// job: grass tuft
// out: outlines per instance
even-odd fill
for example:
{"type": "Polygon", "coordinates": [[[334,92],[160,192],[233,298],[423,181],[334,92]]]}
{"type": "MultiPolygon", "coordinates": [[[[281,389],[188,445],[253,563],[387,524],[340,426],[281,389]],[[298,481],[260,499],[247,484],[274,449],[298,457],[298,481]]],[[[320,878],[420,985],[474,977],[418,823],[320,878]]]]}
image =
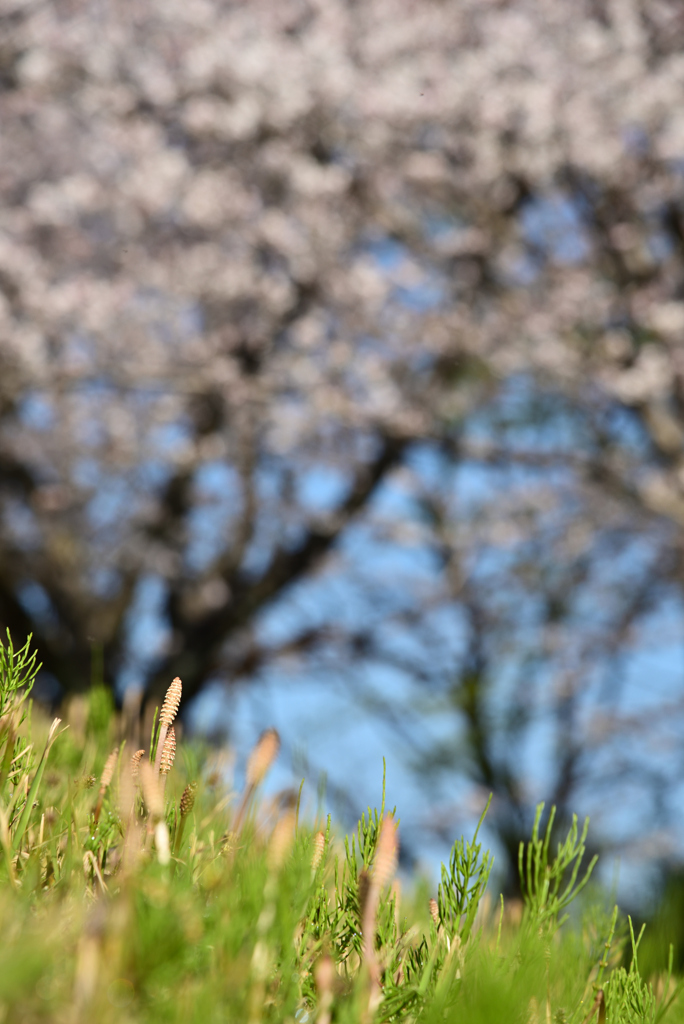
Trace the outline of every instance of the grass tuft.
{"type": "Polygon", "coordinates": [[[275,729],[263,734],[247,760],[244,793],[235,795],[224,763],[191,746],[176,761],[174,720],[180,706],[180,680],[173,681],[159,715],[151,760],[113,743],[130,732],[130,707],[119,721],[101,692],[93,690],[87,712],[74,703],[74,722],[43,721],[27,699],[37,659],[28,646],[0,645],[0,916],[4,955],[0,959],[0,1021],[118,1024],[211,1024],[221,1022],[321,1024],[364,1022],[503,1024],[657,1024],[684,1020],[672,950],[661,971],[647,978],[640,967],[642,935],[587,888],[594,861],[584,864],[587,829],[573,820],[564,840],[551,849],[553,809],[542,831],[543,805],[538,808],[530,840],[519,852],[521,907],[491,900],[486,890],[493,860],[479,838],[486,808],[471,839],[457,838],[433,898],[405,879],[402,900],[398,880],[399,822],[384,805],[363,815],[353,836],[338,837],[330,822],[309,821],[294,794],[267,805],[257,793],[281,746],[275,729]],[[101,778],[94,811],[89,790],[101,778]]]}

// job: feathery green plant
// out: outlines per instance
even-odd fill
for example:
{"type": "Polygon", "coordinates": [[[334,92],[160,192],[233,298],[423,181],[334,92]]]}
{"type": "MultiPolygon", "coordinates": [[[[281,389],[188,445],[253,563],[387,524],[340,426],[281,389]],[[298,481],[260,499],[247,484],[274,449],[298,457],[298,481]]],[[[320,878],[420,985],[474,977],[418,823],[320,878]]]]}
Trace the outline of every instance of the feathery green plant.
{"type": "Polygon", "coordinates": [[[449,943],[457,937],[462,943],[466,943],[470,936],[478,908],[484,895],[491,871],[493,859],[489,851],[482,852],[482,844],[477,842],[479,832],[491,802],[491,794],[481,815],[472,841],[468,842],[462,837],[454,843],[450,857],[448,869],[442,865],[442,880],[438,890],[438,901],[439,921],[444,928],[449,943]]]}
{"type": "Polygon", "coordinates": [[[559,919],[559,915],[574,900],[588,882],[598,859],[595,854],[579,882],[577,880],[586,849],[589,819],[585,819],[581,835],[578,835],[578,820],[575,814],[565,841],[557,844],[556,856],[550,861],[549,852],[556,811],[555,807],[551,808],[544,837],[540,837],[539,828],[544,808],[543,802],[537,806],[531,840],[526,844],[521,842],[519,848],[518,866],[527,920],[539,926],[559,927],[567,919],[567,915],[559,919]]]}
{"type": "Polygon", "coordinates": [[[37,652],[31,650],[31,634],[24,645],[20,650],[15,649],[8,629],[6,646],[0,640],[0,718],[3,718],[10,707],[16,711],[20,709],[28,697],[33,686],[36,677],[42,665],[37,662],[37,652]]]}

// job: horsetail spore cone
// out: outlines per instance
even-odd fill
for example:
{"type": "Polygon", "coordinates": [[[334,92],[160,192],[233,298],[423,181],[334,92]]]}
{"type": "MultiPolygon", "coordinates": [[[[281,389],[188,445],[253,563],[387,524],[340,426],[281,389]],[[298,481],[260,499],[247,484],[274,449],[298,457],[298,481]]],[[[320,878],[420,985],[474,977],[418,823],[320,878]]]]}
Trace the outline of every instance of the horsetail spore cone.
{"type": "Polygon", "coordinates": [[[182,695],[182,683],[180,677],[175,677],[168,689],[159,716],[159,731],[156,750],[155,767],[159,771],[164,750],[164,746],[168,732],[177,714],[182,695]]]}
{"type": "Polygon", "coordinates": [[[185,788],[181,797],[180,804],[180,814],[182,818],[187,817],[191,812],[194,806],[197,785],[193,782],[188,784],[185,788]]]}
{"type": "Polygon", "coordinates": [[[167,775],[173,766],[176,749],[176,745],[175,728],[171,726],[165,740],[161,753],[159,769],[161,775],[167,775]]]}
{"type": "Polygon", "coordinates": [[[176,749],[176,745],[175,728],[171,726],[165,740],[160,759],[159,770],[162,794],[164,793],[166,782],[166,777],[170,772],[174,762],[176,749]]]}
{"type": "Polygon", "coordinates": [[[276,728],[269,728],[261,734],[249,756],[246,767],[246,784],[242,800],[235,819],[234,832],[239,833],[241,829],[244,817],[250,800],[258,786],[262,782],[271,766],[277,758],[280,748],[280,738],[276,728]]]}
{"type": "Polygon", "coordinates": [[[276,728],[269,728],[262,733],[258,740],[249,757],[246,768],[246,781],[248,789],[252,789],[260,784],[278,755],[280,747],[280,738],[276,728]]]}
{"type": "Polygon", "coordinates": [[[159,719],[160,725],[169,727],[173,722],[177,714],[182,695],[182,683],[180,677],[175,677],[168,689],[162,706],[159,719]]]}
{"type": "Polygon", "coordinates": [[[179,818],[174,839],[173,853],[176,857],[179,851],[185,826],[185,822],[194,807],[197,784],[193,782],[186,786],[181,797],[179,807],[179,818]]]}
{"type": "Polygon", "coordinates": [[[391,881],[396,871],[398,858],[398,845],[397,824],[392,816],[388,815],[382,819],[378,837],[372,871],[367,873],[368,881],[368,889],[360,909],[361,913],[362,948],[363,960],[367,968],[370,982],[368,1007],[369,1015],[374,1012],[381,998],[381,973],[375,950],[375,938],[377,926],[377,916],[380,893],[391,881]]]}
{"type": "Polygon", "coordinates": [[[383,819],[377,844],[372,873],[372,885],[380,891],[391,881],[396,872],[398,856],[398,845],[397,824],[391,815],[383,819]]]}
{"type": "Polygon", "coordinates": [[[325,834],[321,831],[320,831],[315,834],[313,841],[314,850],[311,863],[312,870],[315,872],[321,864],[325,850],[326,840],[325,834]]]}

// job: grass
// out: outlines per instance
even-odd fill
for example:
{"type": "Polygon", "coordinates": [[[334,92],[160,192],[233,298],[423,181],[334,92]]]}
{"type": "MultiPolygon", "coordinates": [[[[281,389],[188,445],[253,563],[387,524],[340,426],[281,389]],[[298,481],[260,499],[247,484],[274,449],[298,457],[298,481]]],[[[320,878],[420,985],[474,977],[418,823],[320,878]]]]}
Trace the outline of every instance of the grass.
{"type": "Polygon", "coordinates": [[[476,836],[456,841],[433,898],[422,898],[419,885],[405,897],[396,878],[399,831],[397,816],[383,805],[363,816],[354,835],[339,839],[329,821],[304,822],[297,793],[268,801],[260,796],[260,787],[279,750],[278,733],[266,731],[248,760],[244,793],[232,793],[217,759],[179,741],[174,722],[183,689],[174,679],[144,754],[113,711],[108,693],[100,688],[72,704],[63,721],[44,722],[32,708],[29,692],[38,667],[29,645],[15,650],[10,638],[0,653],[0,1022],[196,1023],[293,1021],[299,1024],[388,1021],[548,1024],[626,1023],[684,1020],[672,966],[647,979],[639,971],[640,936],[614,911],[580,898],[570,920],[568,909],[589,880],[595,862],[584,865],[586,832],[574,821],[565,839],[552,847],[553,809],[543,830],[540,805],[529,843],[521,845],[519,865],[523,898],[521,906],[492,901],[486,889],[493,859],[476,836]]]}

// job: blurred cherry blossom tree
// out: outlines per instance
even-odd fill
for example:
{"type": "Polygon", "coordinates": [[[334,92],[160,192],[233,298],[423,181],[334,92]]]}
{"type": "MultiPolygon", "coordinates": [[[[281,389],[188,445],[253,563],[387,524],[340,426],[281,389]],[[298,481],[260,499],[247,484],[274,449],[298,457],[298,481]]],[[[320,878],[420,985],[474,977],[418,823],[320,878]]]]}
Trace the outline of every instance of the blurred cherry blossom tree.
{"type": "MultiPolygon", "coordinates": [[[[646,679],[638,712],[624,698],[628,660],[644,631],[668,608],[680,626],[684,569],[684,13],[678,0],[241,0],[1,0],[0,16],[0,622],[18,637],[34,632],[46,668],[66,692],[88,685],[92,644],[101,645],[109,681],[132,679],[154,694],[176,673],[191,696],[212,680],[256,680],[265,666],[328,666],[357,686],[364,666],[382,666],[408,685],[421,707],[453,722],[462,772],[497,795],[502,834],[512,844],[539,785],[563,808],[623,788],[624,799],[646,800],[655,826],[681,797],[683,684],[646,679]],[[165,633],[144,658],[134,628],[148,587],[155,586],[165,633]],[[542,724],[546,753],[535,756],[542,724]]],[[[425,769],[453,768],[453,742],[423,744],[398,697],[389,709],[415,758],[425,769]]]]}

